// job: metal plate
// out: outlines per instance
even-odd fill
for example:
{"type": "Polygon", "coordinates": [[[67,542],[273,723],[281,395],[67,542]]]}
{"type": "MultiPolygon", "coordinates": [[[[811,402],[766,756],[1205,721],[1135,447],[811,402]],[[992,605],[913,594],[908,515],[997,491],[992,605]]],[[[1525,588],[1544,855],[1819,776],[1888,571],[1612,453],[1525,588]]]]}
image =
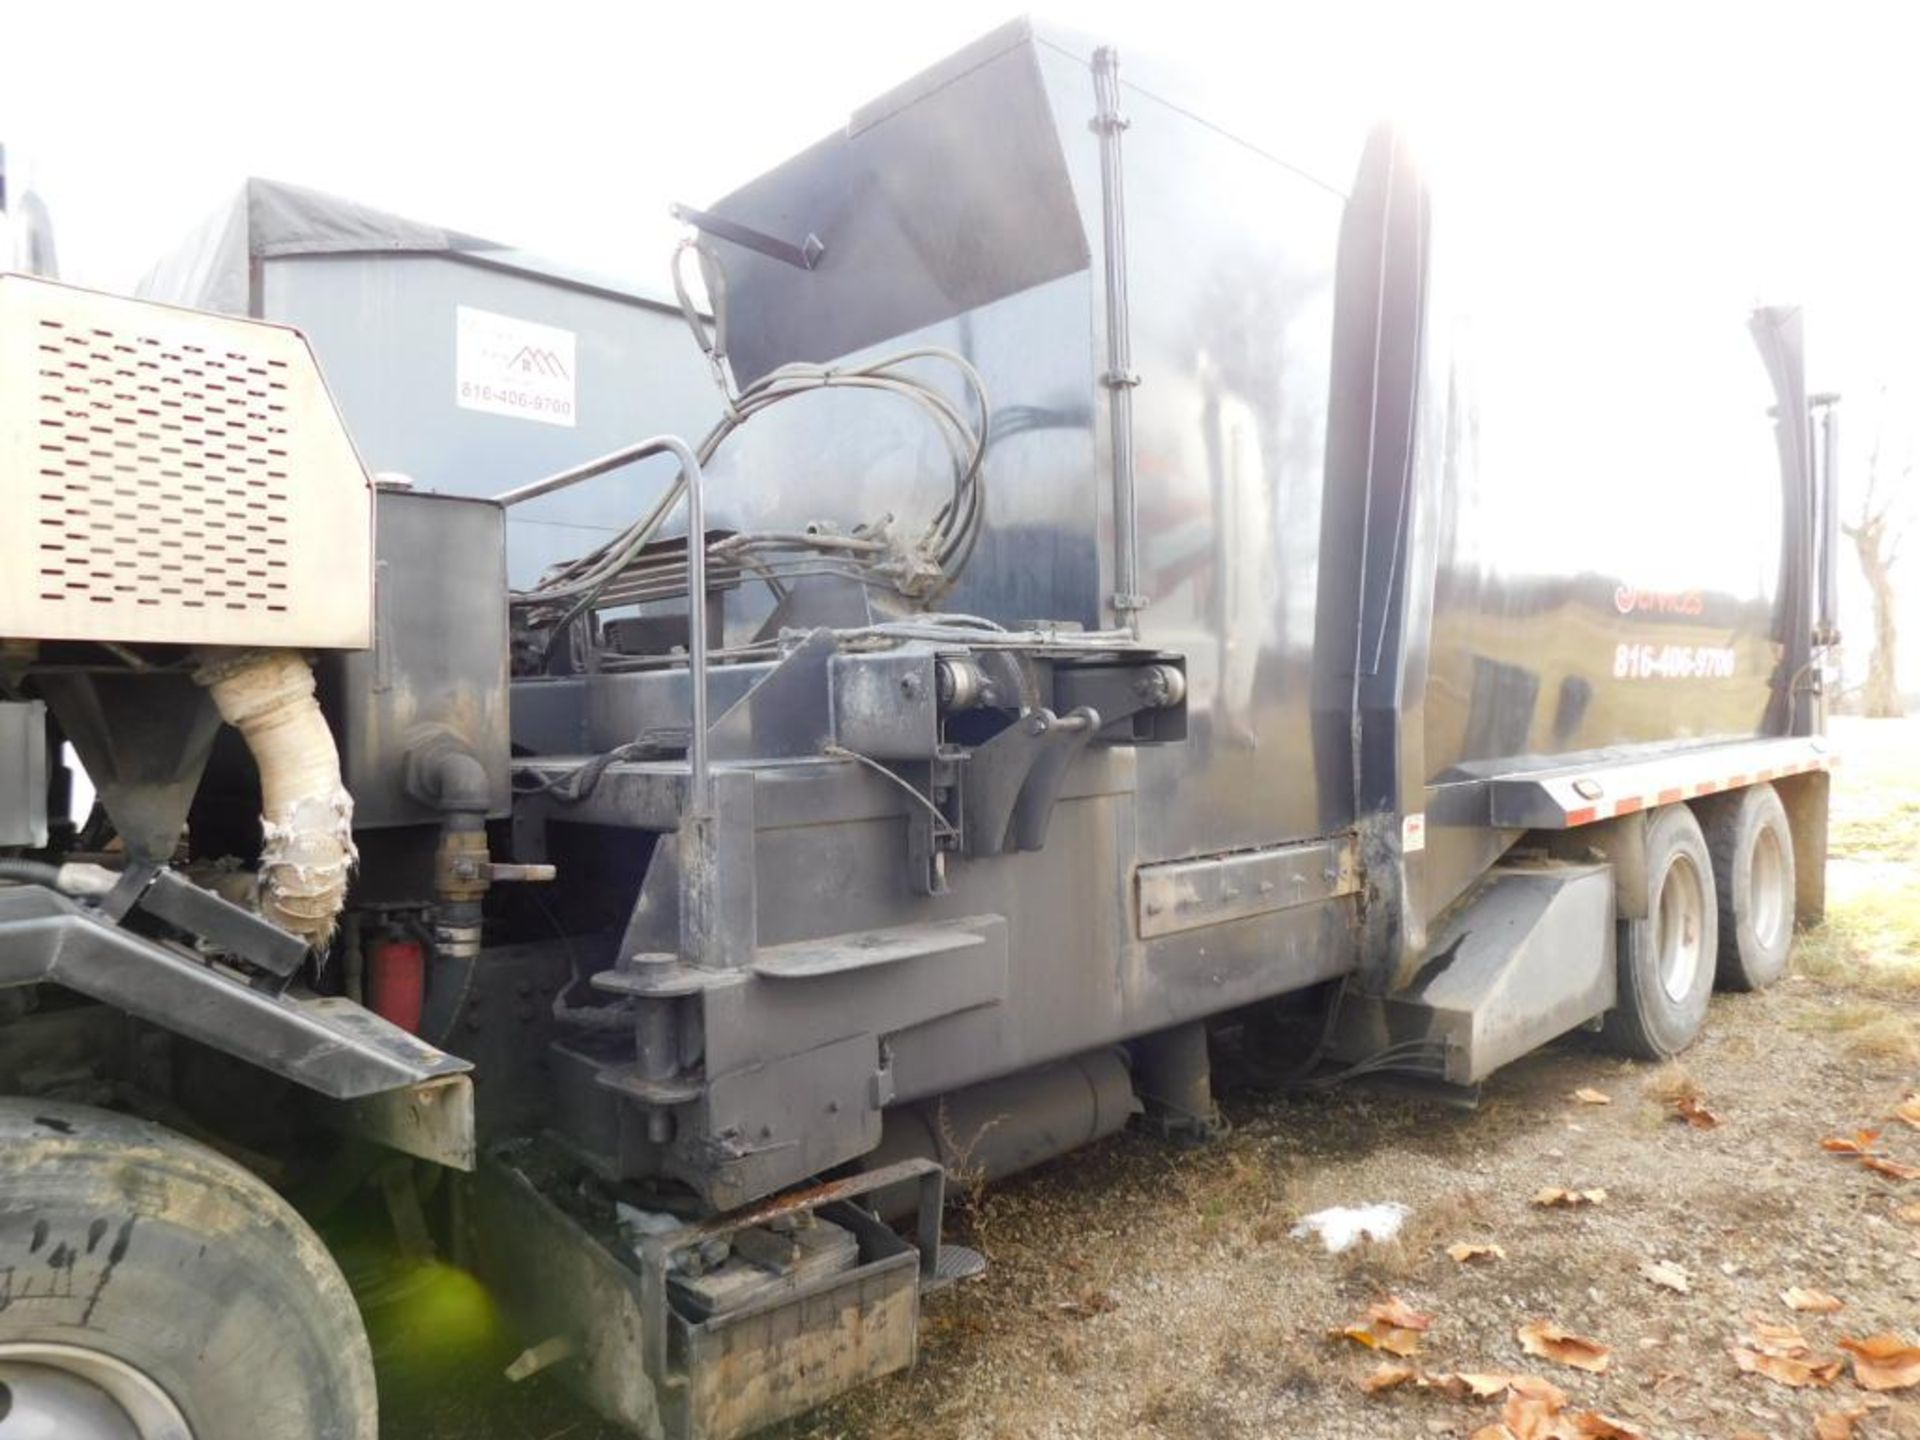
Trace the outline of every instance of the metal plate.
{"type": "Polygon", "coordinates": [[[0,276],[0,502],[17,522],[0,532],[0,634],[40,638],[358,649],[371,642],[371,487],[302,336],[292,330],[122,299],[20,276],[0,276]]]}
{"type": "Polygon", "coordinates": [[[1265,914],[1354,892],[1359,886],[1356,844],[1350,835],[1322,841],[1254,850],[1207,858],[1142,867],[1138,874],[1138,922],[1141,938],[1146,939],[1265,914]]]}

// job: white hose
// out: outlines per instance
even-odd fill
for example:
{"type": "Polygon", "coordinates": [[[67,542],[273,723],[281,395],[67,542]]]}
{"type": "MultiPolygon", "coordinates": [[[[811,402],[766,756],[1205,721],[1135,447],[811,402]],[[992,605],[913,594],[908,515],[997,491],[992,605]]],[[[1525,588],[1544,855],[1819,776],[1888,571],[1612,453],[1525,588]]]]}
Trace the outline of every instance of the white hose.
{"type": "Polygon", "coordinates": [[[258,884],[262,915],[317,948],[327,945],[344,902],[349,874],[357,855],[351,838],[352,799],[342,783],[338,750],[316,699],[313,671],[302,653],[286,650],[203,651],[195,680],[208,688],[223,719],[242,733],[258,769],[262,791],[262,845],[258,884]]]}

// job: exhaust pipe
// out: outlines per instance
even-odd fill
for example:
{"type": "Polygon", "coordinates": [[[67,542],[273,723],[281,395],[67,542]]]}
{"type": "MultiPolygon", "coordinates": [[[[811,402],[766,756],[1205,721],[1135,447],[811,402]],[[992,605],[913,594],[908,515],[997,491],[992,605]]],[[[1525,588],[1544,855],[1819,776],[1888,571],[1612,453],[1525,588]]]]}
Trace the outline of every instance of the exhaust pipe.
{"type": "Polygon", "coordinates": [[[269,921],[323,949],[330,940],[344,902],[350,870],[357,857],[351,833],[352,800],[342,781],[338,749],[315,696],[315,677],[304,654],[288,650],[209,651],[201,652],[195,680],[208,689],[223,720],[241,732],[258,769],[262,791],[262,846],[258,883],[260,910],[269,921]]]}

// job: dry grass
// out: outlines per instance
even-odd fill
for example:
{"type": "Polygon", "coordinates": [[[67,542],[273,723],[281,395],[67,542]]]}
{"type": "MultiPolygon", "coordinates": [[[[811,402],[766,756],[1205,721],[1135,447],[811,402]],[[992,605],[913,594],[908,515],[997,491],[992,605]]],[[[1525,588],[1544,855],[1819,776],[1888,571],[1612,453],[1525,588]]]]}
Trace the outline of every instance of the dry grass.
{"type": "Polygon", "coordinates": [[[1831,984],[1887,990],[1920,991],[1920,886],[1910,883],[1894,887],[1865,889],[1834,901],[1829,907],[1825,924],[1797,938],[1794,957],[1797,972],[1831,984]]]}
{"type": "Polygon", "coordinates": [[[1649,1076],[1643,1087],[1643,1093],[1649,1101],[1669,1108],[1683,1101],[1701,1099],[1702,1091],[1698,1082],[1686,1067],[1676,1062],[1668,1062],[1649,1076]]]}
{"type": "Polygon", "coordinates": [[[1829,1033],[1839,1038],[1842,1050],[1857,1059],[1920,1066],[1920,1018],[1885,1003],[1860,999],[1842,999],[1829,1004],[1808,1006],[1787,1022],[1797,1031],[1829,1033]]]}

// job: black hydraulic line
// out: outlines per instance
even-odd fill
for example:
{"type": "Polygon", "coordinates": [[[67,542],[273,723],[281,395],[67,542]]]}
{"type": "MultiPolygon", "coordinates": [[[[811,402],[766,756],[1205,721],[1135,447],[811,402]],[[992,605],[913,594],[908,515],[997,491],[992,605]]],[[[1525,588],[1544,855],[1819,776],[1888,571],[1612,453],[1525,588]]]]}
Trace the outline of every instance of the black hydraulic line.
{"type": "Polygon", "coordinates": [[[45,862],[17,859],[0,859],[0,880],[36,885],[47,889],[60,890],[60,867],[45,862]]]}

